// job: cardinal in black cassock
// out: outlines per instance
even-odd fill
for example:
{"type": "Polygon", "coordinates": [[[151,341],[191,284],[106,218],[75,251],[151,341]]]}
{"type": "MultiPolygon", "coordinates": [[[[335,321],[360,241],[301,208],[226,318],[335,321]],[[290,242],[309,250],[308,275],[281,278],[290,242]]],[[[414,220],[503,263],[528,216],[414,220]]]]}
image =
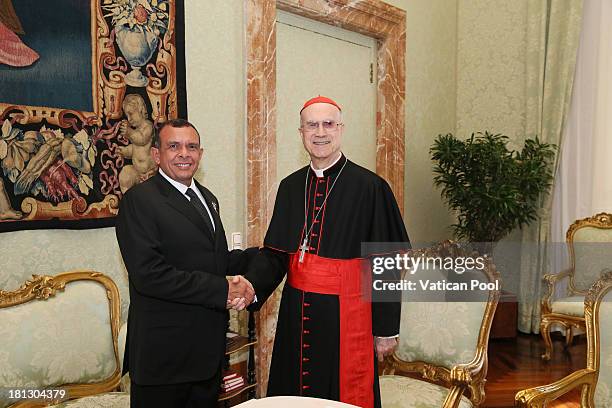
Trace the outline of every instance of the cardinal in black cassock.
{"type": "Polygon", "coordinates": [[[311,164],[291,174],[280,183],[272,219],[262,248],[245,276],[254,286],[258,300],[253,306],[263,303],[288,273],[279,312],[268,386],[268,396],[283,395],[308,396],[336,400],[367,408],[380,407],[374,338],[394,337],[399,334],[400,301],[372,303],[363,294],[371,286],[368,253],[362,253],[362,242],[403,243],[403,249],[409,249],[408,237],[396,200],[387,182],[374,173],[348,160],[340,151],[341,130],[340,107],[332,100],[321,96],[307,101],[301,112],[302,124],[301,131],[305,147],[312,159],[311,164]],[[328,165],[315,170],[314,162],[328,165]]]}

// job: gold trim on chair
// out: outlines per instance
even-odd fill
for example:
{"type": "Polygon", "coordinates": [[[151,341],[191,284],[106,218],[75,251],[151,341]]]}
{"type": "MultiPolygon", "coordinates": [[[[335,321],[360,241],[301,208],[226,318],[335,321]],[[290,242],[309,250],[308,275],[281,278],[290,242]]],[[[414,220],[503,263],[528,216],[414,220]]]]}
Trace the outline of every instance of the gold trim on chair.
{"type": "MultiPolygon", "coordinates": [[[[98,394],[114,390],[119,384],[121,376],[121,370],[118,347],[118,335],[120,323],[120,298],[118,288],[111,278],[101,273],[92,271],[71,271],[54,276],[42,275],[35,275],[18,289],[14,291],[0,291],[0,309],[14,306],[33,301],[44,301],[56,296],[65,289],[66,285],[76,281],[93,280],[104,286],[109,302],[109,310],[113,345],[115,358],[116,368],[110,377],[98,383],[78,384],[65,384],[52,387],[66,390],[66,394],[72,399],[98,394]]],[[[24,401],[13,404],[9,408],[41,407],[56,404],[62,401],[44,400],[46,401],[24,401]]]]}
{"type": "Polygon", "coordinates": [[[585,299],[585,313],[587,344],[587,365],[586,369],[579,370],[551,384],[531,388],[519,391],[515,397],[516,407],[542,408],[552,401],[577,387],[582,386],[581,399],[581,408],[594,408],[594,396],[599,374],[600,360],[600,333],[599,323],[600,307],[602,300],[612,289],[612,270],[607,270],[588,292],[585,299]]]}
{"type": "Polygon", "coordinates": [[[566,233],[566,240],[568,248],[570,263],[569,268],[557,274],[548,274],[544,275],[543,280],[546,288],[546,292],[541,302],[541,316],[540,331],[545,344],[545,352],[541,357],[545,360],[550,360],[552,351],[552,341],[550,337],[550,328],[552,324],[558,324],[562,326],[566,329],[566,346],[570,345],[573,339],[573,328],[585,330],[585,319],[579,316],[575,316],[557,313],[553,313],[552,308],[552,299],[554,295],[556,284],[568,277],[567,296],[580,295],[586,295],[587,291],[578,289],[575,284],[575,264],[576,262],[574,244],[574,237],[577,231],[583,228],[588,227],[603,229],[612,229],[612,215],[604,212],[592,216],[575,221],[568,229],[566,233]]]}
{"type": "MultiPolygon", "coordinates": [[[[385,358],[383,374],[393,375],[396,371],[412,373],[417,373],[424,379],[435,382],[441,382],[449,387],[449,392],[442,407],[447,408],[458,407],[463,394],[469,389],[470,399],[474,406],[478,406],[485,400],[485,393],[484,389],[488,367],[488,358],[487,354],[489,335],[493,319],[500,295],[499,290],[489,290],[487,302],[480,329],[474,358],[470,362],[453,366],[451,370],[441,366],[422,361],[407,362],[398,357],[396,353],[385,358]]],[[[459,244],[451,241],[445,241],[438,245],[430,248],[409,251],[414,258],[422,257],[448,256],[455,257],[476,257],[480,255],[475,252],[471,253],[462,248],[459,244]]],[[[490,283],[501,282],[500,275],[489,257],[484,255],[484,265],[483,273],[490,283]]]]}

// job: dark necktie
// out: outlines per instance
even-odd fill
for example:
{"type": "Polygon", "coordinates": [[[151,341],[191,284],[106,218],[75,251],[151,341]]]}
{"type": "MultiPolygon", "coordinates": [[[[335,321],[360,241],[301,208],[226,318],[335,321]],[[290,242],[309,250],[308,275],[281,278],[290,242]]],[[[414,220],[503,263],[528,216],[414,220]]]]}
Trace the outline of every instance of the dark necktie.
{"type": "Polygon", "coordinates": [[[186,194],[190,199],[190,201],[196,209],[203,219],[207,227],[214,236],[214,230],[210,216],[204,205],[195,192],[195,191],[188,187],[186,194]]]}

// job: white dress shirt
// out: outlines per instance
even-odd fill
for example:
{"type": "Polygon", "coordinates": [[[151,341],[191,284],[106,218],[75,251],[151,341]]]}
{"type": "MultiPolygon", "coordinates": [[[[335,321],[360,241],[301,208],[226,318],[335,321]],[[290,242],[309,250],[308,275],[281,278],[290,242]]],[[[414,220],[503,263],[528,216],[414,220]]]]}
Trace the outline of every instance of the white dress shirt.
{"type": "Polygon", "coordinates": [[[206,201],[192,178],[190,186],[188,187],[181,183],[174,180],[164,173],[160,167],[158,172],[173,186],[190,201],[192,201],[190,197],[186,195],[187,190],[190,188],[195,192],[197,196],[203,204],[206,209],[211,221],[213,228],[213,232],[216,228],[215,223],[209,208],[206,201]]]}

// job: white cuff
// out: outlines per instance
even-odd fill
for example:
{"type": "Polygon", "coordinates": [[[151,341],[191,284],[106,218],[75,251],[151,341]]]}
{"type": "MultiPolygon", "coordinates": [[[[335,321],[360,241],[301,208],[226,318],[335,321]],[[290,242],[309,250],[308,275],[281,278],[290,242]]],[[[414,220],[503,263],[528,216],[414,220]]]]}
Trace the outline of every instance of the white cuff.
{"type": "Polygon", "coordinates": [[[391,339],[398,338],[399,336],[399,334],[391,336],[375,336],[376,338],[387,339],[391,339]]]}

